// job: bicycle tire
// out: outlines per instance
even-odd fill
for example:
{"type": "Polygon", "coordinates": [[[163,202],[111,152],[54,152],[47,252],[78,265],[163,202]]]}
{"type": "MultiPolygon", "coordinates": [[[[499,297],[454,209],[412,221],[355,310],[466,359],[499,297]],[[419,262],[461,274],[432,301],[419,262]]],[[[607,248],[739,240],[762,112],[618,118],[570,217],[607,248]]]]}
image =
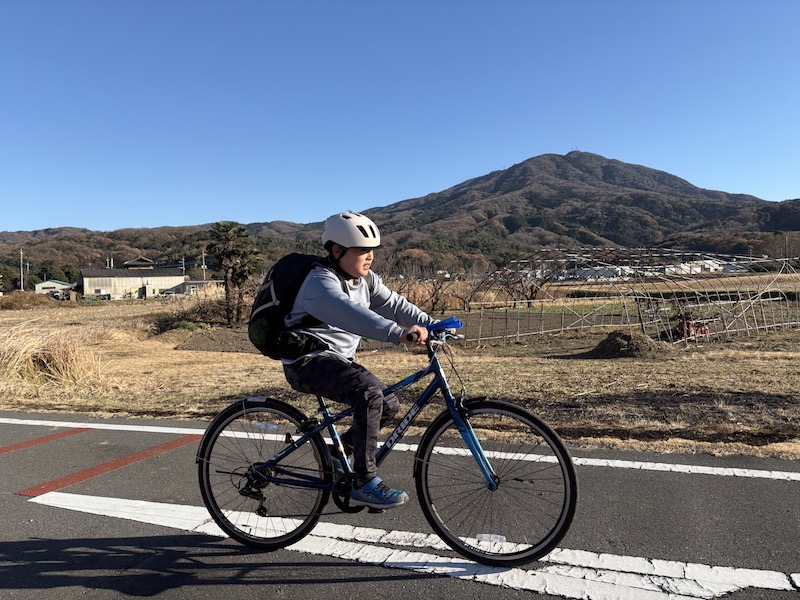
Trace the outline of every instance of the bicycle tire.
{"type": "Polygon", "coordinates": [[[577,501],[577,480],[572,459],[558,435],[540,419],[521,407],[502,401],[478,399],[465,402],[469,421],[498,479],[498,488],[492,491],[449,412],[444,412],[433,421],[420,442],[415,461],[416,489],[423,513],[432,528],[448,546],[463,556],[480,563],[495,566],[514,566],[534,561],[549,553],[568,531],[575,513],[577,501]]]}
{"type": "MultiPolygon", "coordinates": [[[[317,523],[329,497],[330,491],[287,484],[275,485],[253,471],[254,465],[265,462],[287,445],[287,435],[294,437],[307,418],[300,411],[280,401],[266,398],[249,398],[226,407],[212,422],[202,438],[197,458],[199,480],[202,498],[210,514],[219,527],[233,539],[247,546],[264,550],[275,550],[292,544],[307,535],[317,523]]],[[[302,473],[306,478],[318,476],[320,481],[330,482],[330,465],[322,438],[318,434],[284,458],[280,464],[285,472],[302,473]]]]}

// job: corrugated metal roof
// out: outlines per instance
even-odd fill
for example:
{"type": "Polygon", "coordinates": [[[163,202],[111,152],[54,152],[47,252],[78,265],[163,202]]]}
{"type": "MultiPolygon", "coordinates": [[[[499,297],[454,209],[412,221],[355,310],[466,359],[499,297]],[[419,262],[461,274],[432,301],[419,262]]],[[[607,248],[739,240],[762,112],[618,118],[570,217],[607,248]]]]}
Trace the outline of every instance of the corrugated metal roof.
{"type": "Polygon", "coordinates": [[[75,284],[73,284],[59,280],[51,279],[49,279],[42,282],[35,284],[36,285],[41,285],[50,283],[51,284],[57,284],[67,286],[71,286],[75,284]]]}
{"type": "Polygon", "coordinates": [[[180,268],[155,268],[153,269],[80,269],[80,276],[86,278],[88,277],[93,278],[107,277],[116,278],[133,278],[164,277],[183,277],[184,274],[180,268]]]}

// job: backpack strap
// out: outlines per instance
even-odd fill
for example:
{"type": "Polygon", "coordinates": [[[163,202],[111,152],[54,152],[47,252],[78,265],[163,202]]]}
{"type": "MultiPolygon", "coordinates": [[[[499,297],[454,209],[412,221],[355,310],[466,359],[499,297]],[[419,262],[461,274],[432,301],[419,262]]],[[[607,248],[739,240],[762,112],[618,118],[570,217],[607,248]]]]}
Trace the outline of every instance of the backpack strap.
{"type": "MultiPolygon", "coordinates": [[[[314,268],[318,266],[327,269],[338,277],[343,292],[349,296],[348,288],[346,280],[344,277],[332,262],[327,257],[321,257],[316,261],[314,262],[306,277],[306,278],[310,275],[314,268]]],[[[322,322],[308,313],[301,321],[293,326],[290,330],[302,329],[318,325],[322,322]]],[[[302,289],[302,283],[300,287],[302,289]]]]}
{"type": "Polygon", "coordinates": [[[280,304],[280,300],[276,299],[276,294],[274,286],[274,281],[270,278],[269,278],[256,290],[256,297],[260,296],[264,291],[269,290],[269,300],[258,306],[253,309],[251,314],[251,318],[263,310],[280,304]]]}
{"type": "Polygon", "coordinates": [[[371,296],[375,294],[376,286],[375,274],[370,270],[367,275],[366,280],[368,287],[370,295],[371,296]]]}
{"type": "Polygon", "coordinates": [[[321,257],[319,261],[314,264],[320,266],[327,269],[331,271],[336,275],[340,282],[343,292],[349,296],[348,288],[346,279],[344,274],[335,263],[332,262],[329,258],[325,257],[321,257]]]}

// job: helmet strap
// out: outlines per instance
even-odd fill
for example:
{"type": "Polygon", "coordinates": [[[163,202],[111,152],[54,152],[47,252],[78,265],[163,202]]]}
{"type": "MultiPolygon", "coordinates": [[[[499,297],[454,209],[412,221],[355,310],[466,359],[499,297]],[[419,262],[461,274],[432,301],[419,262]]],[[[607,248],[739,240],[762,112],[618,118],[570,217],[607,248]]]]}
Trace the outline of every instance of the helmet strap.
{"type": "Polygon", "coordinates": [[[340,260],[348,250],[348,248],[334,242],[333,241],[328,249],[328,260],[336,272],[347,280],[351,280],[355,278],[340,267],[340,260]],[[334,255],[333,248],[334,245],[338,246],[342,251],[338,258],[334,255]]]}

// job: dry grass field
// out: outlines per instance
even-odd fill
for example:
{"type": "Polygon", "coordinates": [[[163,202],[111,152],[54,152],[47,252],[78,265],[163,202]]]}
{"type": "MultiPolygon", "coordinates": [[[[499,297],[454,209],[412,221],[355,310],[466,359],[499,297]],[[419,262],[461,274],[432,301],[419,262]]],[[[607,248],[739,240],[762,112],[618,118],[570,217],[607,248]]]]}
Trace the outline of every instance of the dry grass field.
{"type": "MultiPolygon", "coordinates": [[[[607,334],[528,337],[525,343],[476,348],[453,347],[452,357],[469,395],[501,398],[525,405],[551,423],[573,446],[638,448],[660,452],[702,452],[800,458],[800,332],[782,331],[757,337],[745,337],[723,344],[659,346],[637,357],[598,358],[592,353],[607,334]]],[[[245,395],[267,395],[287,399],[311,411],[314,400],[294,393],[285,383],[280,365],[251,351],[245,331],[216,326],[194,329],[193,320],[214,321],[213,299],[122,302],[93,304],[55,303],[14,310],[0,310],[0,410],[86,413],[96,417],[125,416],[208,419],[226,404],[245,395]]],[[[425,353],[377,345],[366,345],[357,359],[389,383],[425,365],[425,353]]],[[[430,408],[422,417],[421,426],[437,412],[430,408]]]]}

